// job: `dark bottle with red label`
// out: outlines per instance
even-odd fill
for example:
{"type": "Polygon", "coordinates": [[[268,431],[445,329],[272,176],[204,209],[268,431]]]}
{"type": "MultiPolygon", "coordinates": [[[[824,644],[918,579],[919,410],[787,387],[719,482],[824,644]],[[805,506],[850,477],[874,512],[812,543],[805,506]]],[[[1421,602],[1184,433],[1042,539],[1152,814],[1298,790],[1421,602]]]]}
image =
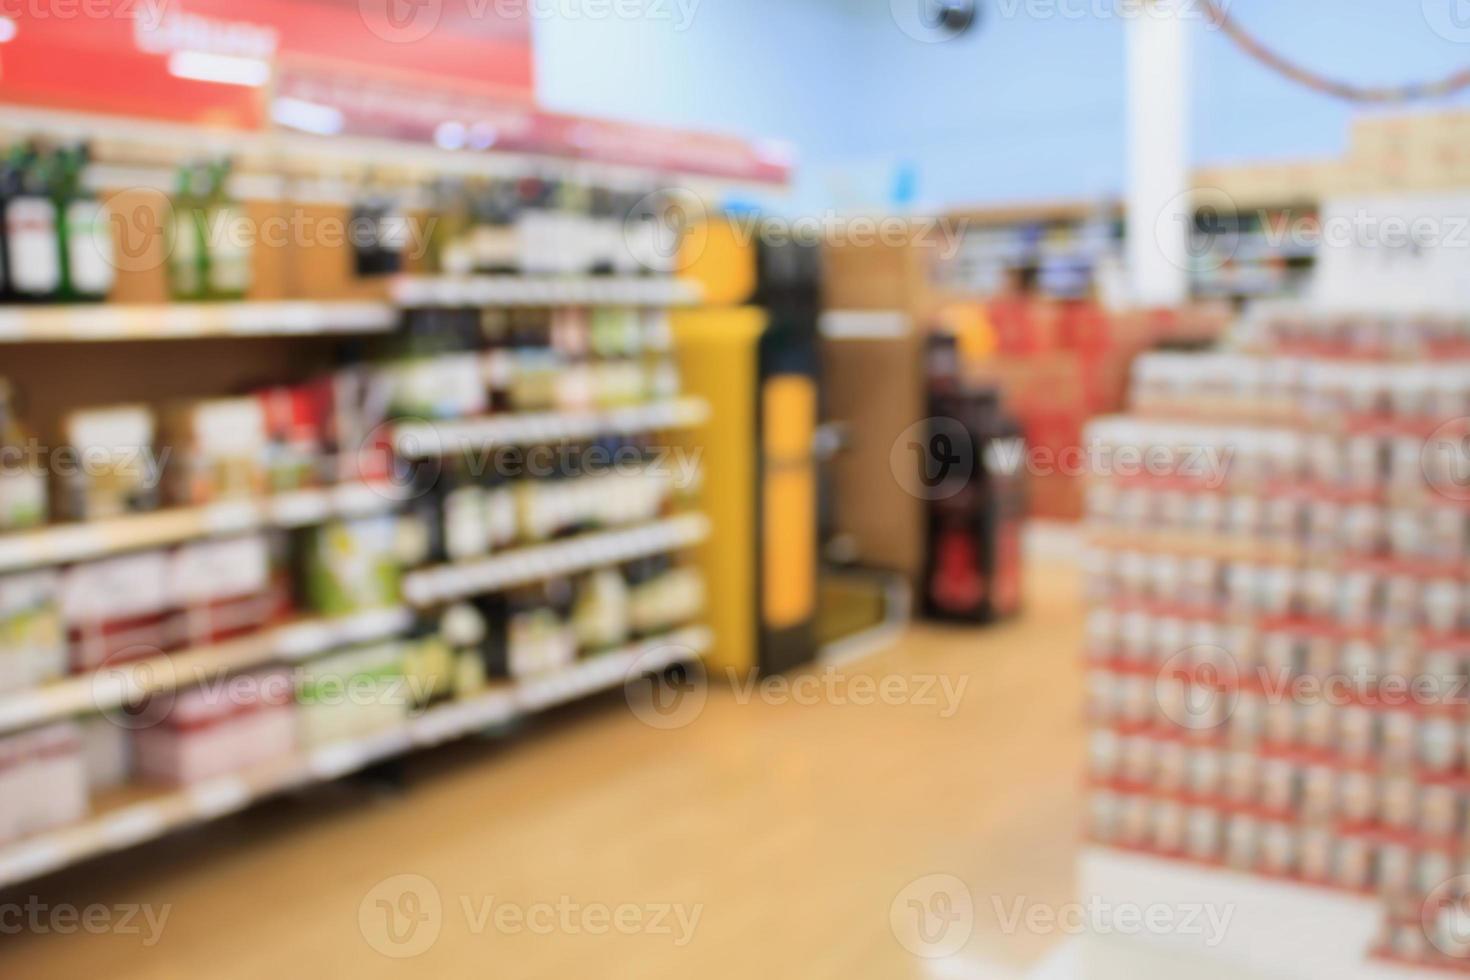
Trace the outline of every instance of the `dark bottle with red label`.
{"type": "Polygon", "coordinates": [[[14,175],[5,201],[4,218],[7,300],[16,303],[50,303],[62,298],[63,273],[58,215],[54,182],[54,159],[29,145],[13,159],[14,175]]]}
{"type": "Polygon", "coordinates": [[[997,389],[967,385],[960,377],[954,352],[942,338],[930,352],[930,452],[945,452],[944,460],[919,463],[941,462],[948,472],[963,475],[963,483],[948,486],[928,504],[926,557],[923,586],[923,603],[926,614],[935,619],[980,623],[998,621],[1019,613],[1022,597],[1021,531],[1025,514],[1024,470],[1025,442],[1020,425],[1004,411],[997,389]]]}

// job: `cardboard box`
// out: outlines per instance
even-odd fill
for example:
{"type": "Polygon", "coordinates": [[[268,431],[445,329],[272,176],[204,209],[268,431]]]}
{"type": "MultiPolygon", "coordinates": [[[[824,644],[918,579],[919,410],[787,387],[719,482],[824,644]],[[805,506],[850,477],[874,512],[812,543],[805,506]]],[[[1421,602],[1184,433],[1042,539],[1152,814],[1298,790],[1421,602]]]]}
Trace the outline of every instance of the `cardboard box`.
{"type": "Polygon", "coordinates": [[[855,544],[856,560],[863,565],[900,572],[915,583],[922,572],[924,545],[924,503],[906,492],[891,471],[893,449],[907,428],[921,421],[926,415],[922,361],[923,339],[915,331],[896,338],[823,339],[821,351],[826,420],[842,428],[848,444],[830,466],[834,484],[833,529],[855,544]]]}

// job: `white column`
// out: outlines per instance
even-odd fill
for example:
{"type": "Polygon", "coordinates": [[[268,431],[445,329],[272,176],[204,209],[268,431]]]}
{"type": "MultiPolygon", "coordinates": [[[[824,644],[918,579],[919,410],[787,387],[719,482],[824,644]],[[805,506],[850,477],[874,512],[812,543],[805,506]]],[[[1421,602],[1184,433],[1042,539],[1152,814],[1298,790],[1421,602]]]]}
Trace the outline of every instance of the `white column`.
{"type": "Polygon", "coordinates": [[[1188,297],[1188,107],[1188,21],[1180,12],[1190,8],[1178,0],[1148,0],[1149,8],[1141,11],[1127,23],[1128,144],[1127,173],[1127,260],[1131,299],[1138,305],[1175,305],[1188,297]]]}

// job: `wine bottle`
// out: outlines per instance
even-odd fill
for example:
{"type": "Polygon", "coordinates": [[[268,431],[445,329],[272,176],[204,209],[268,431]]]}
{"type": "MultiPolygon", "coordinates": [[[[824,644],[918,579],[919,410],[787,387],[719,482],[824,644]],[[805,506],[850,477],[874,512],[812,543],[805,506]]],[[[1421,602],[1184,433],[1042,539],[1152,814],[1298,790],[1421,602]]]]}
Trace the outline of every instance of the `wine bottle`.
{"type": "Polygon", "coordinates": [[[169,267],[170,287],[174,300],[197,301],[205,297],[209,253],[206,240],[205,217],[201,201],[208,179],[208,171],[196,165],[187,165],[178,172],[177,185],[172,202],[173,217],[169,225],[169,267]]]}
{"type": "Polygon", "coordinates": [[[70,302],[98,302],[105,300],[115,281],[115,260],[107,205],[83,186],[84,173],[90,159],[90,149],[85,143],[61,151],[59,158],[56,205],[61,218],[59,223],[63,298],[70,302]]]}
{"type": "Polygon", "coordinates": [[[205,201],[208,256],[207,295],[215,300],[238,300],[244,298],[253,283],[253,243],[247,215],[243,206],[232,197],[229,191],[229,180],[233,164],[228,160],[220,160],[209,167],[210,185],[205,201]]]}
{"type": "Polygon", "coordinates": [[[0,531],[11,531],[39,526],[47,520],[47,485],[37,446],[18,419],[13,390],[8,381],[0,377],[0,445],[6,463],[0,467],[0,531]]]}
{"type": "Polygon", "coordinates": [[[19,183],[16,192],[7,202],[5,231],[10,283],[13,301],[27,303],[55,302],[61,297],[62,277],[61,256],[56,205],[53,192],[54,158],[29,146],[20,167],[19,183]]]}
{"type": "Polygon", "coordinates": [[[407,227],[406,219],[391,196],[380,188],[370,179],[352,211],[351,222],[351,243],[354,250],[356,274],[359,278],[379,277],[396,274],[402,270],[407,227]]]}
{"type": "Polygon", "coordinates": [[[13,301],[6,229],[7,225],[6,217],[9,201],[18,192],[19,178],[19,165],[23,157],[20,147],[13,147],[0,164],[0,303],[8,303],[13,301]]]}

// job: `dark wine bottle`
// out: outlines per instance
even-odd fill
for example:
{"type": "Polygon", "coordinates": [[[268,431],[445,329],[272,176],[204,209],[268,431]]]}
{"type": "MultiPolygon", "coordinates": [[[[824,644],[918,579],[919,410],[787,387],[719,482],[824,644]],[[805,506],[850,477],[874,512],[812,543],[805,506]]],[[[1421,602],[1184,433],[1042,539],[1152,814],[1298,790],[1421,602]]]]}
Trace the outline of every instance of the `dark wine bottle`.
{"type": "Polygon", "coordinates": [[[63,281],[57,210],[54,191],[55,158],[32,147],[28,148],[20,165],[18,184],[6,204],[5,225],[6,249],[12,302],[45,303],[60,301],[63,281]]]}

